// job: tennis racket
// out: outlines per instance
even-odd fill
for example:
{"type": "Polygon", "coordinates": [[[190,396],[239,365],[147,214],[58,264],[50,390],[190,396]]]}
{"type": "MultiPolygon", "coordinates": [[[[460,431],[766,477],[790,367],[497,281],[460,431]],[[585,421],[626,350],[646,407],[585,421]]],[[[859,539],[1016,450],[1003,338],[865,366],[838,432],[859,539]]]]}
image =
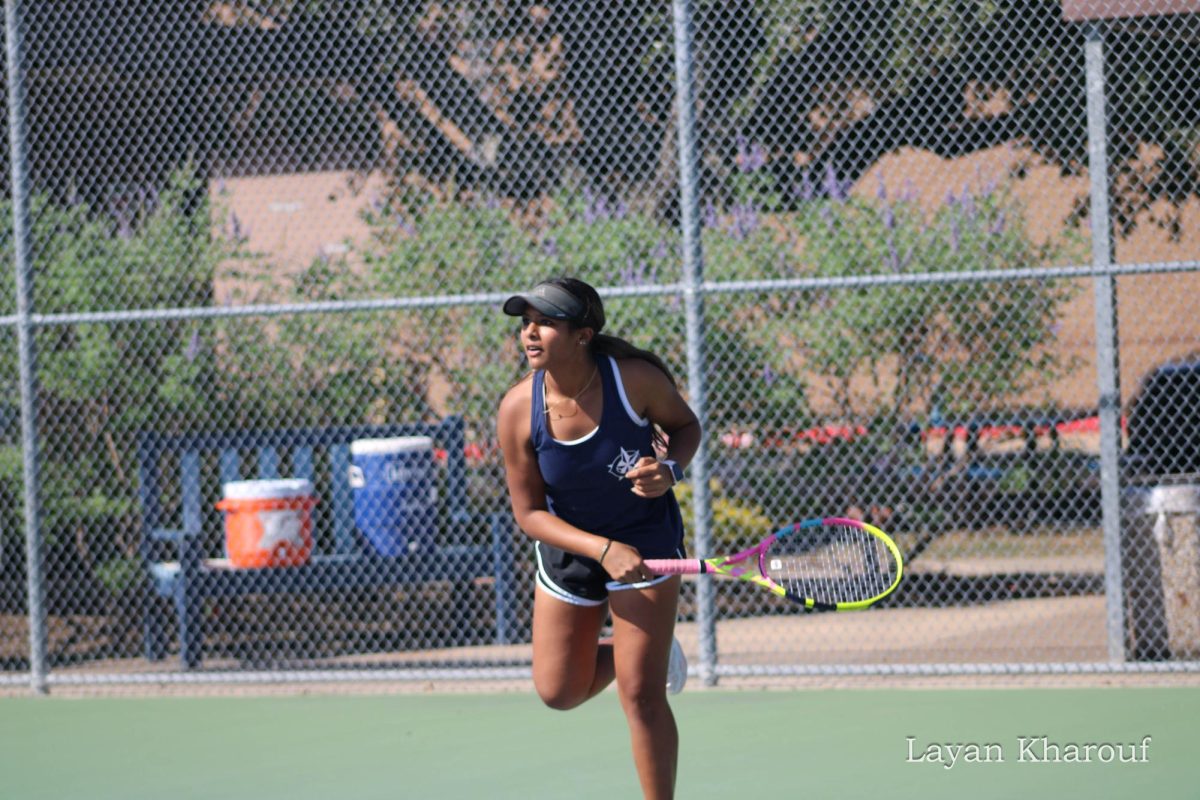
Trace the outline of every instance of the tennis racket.
{"type": "Polygon", "coordinates": [[[891,593],[899,584],[902,574],[902,556],[897,546],[887,534],[875,526],[852,519],[829,517],[798,522],[777,530],[754,547],[732,555],[705,559],[646,559],[646,568],[659,575],[688,574],[722,574],[759,585],[777,595],[801,604],[808,611],[842,611],[866,608],[891,593]]]}

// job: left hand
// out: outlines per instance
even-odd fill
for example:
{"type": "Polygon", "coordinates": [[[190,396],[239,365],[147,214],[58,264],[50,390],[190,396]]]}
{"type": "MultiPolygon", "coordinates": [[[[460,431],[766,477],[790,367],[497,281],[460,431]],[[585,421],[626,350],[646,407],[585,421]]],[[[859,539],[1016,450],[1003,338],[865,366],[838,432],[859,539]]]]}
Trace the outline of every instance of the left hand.
{"type": "Polygon", "coordinates": [[[658,497],[666,493],[672,486],[674,481],[669,467],[661,464],[658,460],[650,456],[643,456],[637,464],[624,475],[631,481],[633,493],[648,499],[658,497]]]}

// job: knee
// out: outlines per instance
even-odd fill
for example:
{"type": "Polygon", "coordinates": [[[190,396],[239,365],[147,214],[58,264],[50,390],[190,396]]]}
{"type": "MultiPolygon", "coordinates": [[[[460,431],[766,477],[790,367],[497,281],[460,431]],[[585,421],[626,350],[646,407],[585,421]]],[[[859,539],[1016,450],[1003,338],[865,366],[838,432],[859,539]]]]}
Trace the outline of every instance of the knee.
{"type": "Polygon", "coordinates": [[[575,691],[568,685],[559,685],[553,686],[535,685],[537,692],[544,705],[554,710],[565,711],[575,708],[582,704],[587,698],[586,692],[575,691]]]}
{"type": "Polygon", "coordinates": [[[637,686],[619,689],[620,698],[627,717],[647,722],[651,722],[668,710],[665,686],[653,686],[642,684],[637,686]]]}

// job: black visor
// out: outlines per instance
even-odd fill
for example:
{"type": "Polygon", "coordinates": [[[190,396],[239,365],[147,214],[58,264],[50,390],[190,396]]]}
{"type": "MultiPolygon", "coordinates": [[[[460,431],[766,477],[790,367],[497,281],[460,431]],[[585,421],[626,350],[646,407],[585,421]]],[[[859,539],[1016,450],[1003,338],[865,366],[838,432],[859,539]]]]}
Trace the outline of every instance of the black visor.
{"type": "Polygon", "coordinates": [[[534,287],[531,291],[515,295],[507,299],[503,305],[503,312],[512,316],[522,316],[528,306],[551,318],[561,320],[580,321],[585,311],[584,303],[572,294],[559,286],[543,283],[534,287]]]}

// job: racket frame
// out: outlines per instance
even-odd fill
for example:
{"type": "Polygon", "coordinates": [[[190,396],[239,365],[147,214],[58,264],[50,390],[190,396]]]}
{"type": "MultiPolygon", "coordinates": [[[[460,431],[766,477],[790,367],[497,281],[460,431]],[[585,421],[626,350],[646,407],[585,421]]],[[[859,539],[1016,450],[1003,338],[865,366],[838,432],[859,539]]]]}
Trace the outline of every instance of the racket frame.
{"type": "Polygon", "coordinates": [[[648,559],[644,562],[649,569],[657,574],[720,574],[761,586],[776,595],[800,604],[808,611],[847,611],[865,609],[888,595],[898,586],[903,574],[903,559],[898,547],[888,534],[870,523],[841,517],[823,517],[810,519],[790,524],[777,530],[752,547],[734,554],[706,559],[648,559]],[[765,567],[765,559],[773,543],[782,536],[794,535],[803,530],[827,525],[839,525],[855,527],[865,531],[881,541],[889,551],[896,565],[895,575],[890,585],[873,597],[854,601],[832,603],[820,602],[795,595],[768,577],[765,567]]]}

